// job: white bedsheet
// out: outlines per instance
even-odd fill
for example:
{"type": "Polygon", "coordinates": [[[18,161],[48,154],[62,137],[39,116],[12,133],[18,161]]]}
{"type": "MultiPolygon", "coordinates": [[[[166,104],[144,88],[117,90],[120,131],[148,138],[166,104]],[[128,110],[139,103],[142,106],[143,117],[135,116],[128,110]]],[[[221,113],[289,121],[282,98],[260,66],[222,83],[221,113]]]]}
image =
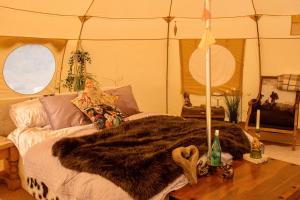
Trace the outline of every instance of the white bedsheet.
{"type": "MultiPolygon", "coordinates": [[[[57,130],[51,130],[50,126],[41,127],[27,128],[18,128],[16,129],[8,135],[8,138],[13,141],[13,142],[16,146],[18,149],[21,156],[23,157],[30,147],[52,137],[67,136],[77,131],[91,129],[96,131],[96,129],[92,123],[88,125],[71,127],[57,130]]],[[[159,115],[160,114],[150,113],[138,113],[140,114],[133,115],[125,119],[126,120],[132,120],[139,119],[145,117],[157,115],[159,115]]]]}
{"type": "MultiPolygon", "coordinates": [[[[12,140],[18,149],[20,153],[21,158],[19,164],[19,172],[21,179],[22,183],[22,187],[27,190],[27,187],[25,179],[26,174],[24,174],[23,158],[26,153],[32,146],[50,138],[56,137],[67,136],[75,132],[92,129],[96,130],[92,124],[89,125],[73,127],[57,130],[51,130],[50,127],[37,128],[17,129],[10,134],[8,138],[12,140]]],[[[132,198],[123,190],[110,181],[100,176],[90,174],[90,177],[97,176],[97,184],[101,184],[98,189],[102,192],[96,191],[87,191],[88,193],[95,192],[97,193],[97,200],[132,200],[132,198]]],[[[158,194],[151,198],[151,200],[164,200],[168,193],[174,190],[178,189],[182,187],[188,183],[187,179],[182,175],[176,179],[173,183],[169,184],[165,189],[158,194]]],[[[86,199],[80,194],[75,194],[76,198],[72,195],[64,195],[63,194],[64,198],[70,200],[81,200],[86,199]]],[[[132,120],[137,119],[148,116],[155,115],[157,114],[141,113],[140,114],[134,115],[128,118],[127,120],[132,120]]],[[[93,183],[75,183],[70,180],[70,184],[66,184],[66,186],[73,187],[77,184],[87,185],[93,183]]],[[[59,192],[60,189],[57,188],[53,190],[49,185],[50,191],[58,193],[57,196],[62,196],[59,192]]],[[[44,170],[44,173],[47,173],[47,167],[43,166],[40,170],[44,170]]],[[[72,188],[64,188],[63,191],[72,191],[72,188]]],[[[77,174],[73,177],[79,176],[84,174],[82,173],[72,172],[77,174]]],[[[95,181],[95,178],[91,178],[91,181],[95,181]]]]}
{"type": "Polygon", "coordinates": [[[96,130],[93,125],[94,124],[88,124],[90,125],[79,126],[61,129],[59,130],[51,130],[49,126],[43,127],[39,127],[20,129],[18,128],[8,135],[8,138],[13,141],[14,145],[15,144],[19,151],[21,157],[23,157],[29,149],[30,148],[36,144],[40,143],[47,139],[54,137],[64,136],[68,136],[68,135],[81,130],[92,129],[96,130]]]}

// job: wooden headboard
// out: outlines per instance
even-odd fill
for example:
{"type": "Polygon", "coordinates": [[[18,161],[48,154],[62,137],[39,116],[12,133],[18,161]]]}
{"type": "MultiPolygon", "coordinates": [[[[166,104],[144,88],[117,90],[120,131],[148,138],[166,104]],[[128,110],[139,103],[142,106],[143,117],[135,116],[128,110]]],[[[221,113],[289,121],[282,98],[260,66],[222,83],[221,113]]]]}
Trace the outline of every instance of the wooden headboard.
{"type": "Polygon", "coordinates": [[[9,115],[9,110],[11,105],[24,101],[35,98],[36,98],[41,96],[27,96],[29,97],[24,97],[8,99],[0,99],[0,136],[6,136],[11,132],[16,129],[16,127],[12,121],[9,115]]]}

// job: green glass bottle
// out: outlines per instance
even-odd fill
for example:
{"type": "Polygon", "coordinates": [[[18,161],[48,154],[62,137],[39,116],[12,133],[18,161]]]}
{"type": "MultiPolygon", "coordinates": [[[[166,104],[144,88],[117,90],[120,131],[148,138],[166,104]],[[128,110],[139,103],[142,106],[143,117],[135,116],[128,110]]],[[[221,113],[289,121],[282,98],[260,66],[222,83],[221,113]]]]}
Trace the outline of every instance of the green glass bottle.
{"type": "Polygon", "coordinates": [[[214,140],[212,145],[211,154],[211,166],[215,166],[216,167],[221,166],[221,147],[219,139],[219,130],[215,130],[214,140]]]}

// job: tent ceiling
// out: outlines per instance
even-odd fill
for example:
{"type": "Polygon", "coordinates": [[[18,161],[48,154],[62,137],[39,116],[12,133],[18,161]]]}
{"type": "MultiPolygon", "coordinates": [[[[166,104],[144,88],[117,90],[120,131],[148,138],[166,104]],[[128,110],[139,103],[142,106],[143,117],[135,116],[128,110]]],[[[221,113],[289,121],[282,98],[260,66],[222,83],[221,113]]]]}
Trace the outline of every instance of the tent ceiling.
{"type": "Polygon", "coordinates": [[[71,15],[80,16],[84,15],[90,4],[91,4],[92,0],[50,0],[46,1],[34,0],[29,0],[23,1],[25,0],[0,0],[0,6],[3,6],[18,9],[31,11],[38,12],[48,13],[62,15],[71,15]]]}
{"type": "Polygon", "coordinates": [[[81,38],[84,39],[100,39],[98,38],[105,39],[157,39],[166,38],[167,33],[166,22],[162,19],[149,19],[145,20],[127,19],[117,19],[119,20],[113,19],[114,20],[108,19],[104,19],[95,17],[88,20],[85,24],[82,34],[81,38]]]}
{"type": "MultiPolygon", "coordinates": [[[[46,38],[69,39],[77,40],[82,26],[78,16],[92,16],[85,24],[82,30],[81,38],[86,40],[143,39],[165,39],[167,36],[167,24],[163,18],[170,15],[176,18],[170,23],[170,37],[179,39],[184,38],[199,38],[203,33],[204,27],[204,23],[201,18],[204,4],[204,0],[132,0],[128,1],[120,0],[112,0],[108,1],[102,0],[46,0],[42,1],[38,0],[0,0],[0,26],[6,28],[1,28],[0,32],[0,36],[17,36],[46,38]],[[175,21],[178,30],[176,36],[174,32],[175,21]]],[[[299,38],[299,35],[291,35],[291,15],[300,15],[300,0],[211,0],[212,14],[212,31],[216,38],[257,38],[256,22],[249,17],[255,13],[264,15],[259,19],[259,34],[262,39],[277,38],[299,38]]]]}
{"type": "Polygon", "coordinates": [[[87,14],[87,15],[92,16],[108,17],[117,18],[148,18],[163,17],[168,15],[169,11],[170,4],[170,0],[132,0],[128,1],[122,0],[111,0],[107,1],[103,0],[94,0],[92,5],[87,14]]]}
{"type": "Polygon", "coordinates": [[[255,5],[257,12],[257,13],[261,14],[276,15],[296,15],[300,13],[300,1],[298,0],[254,0],[255,5]]]}
{"type": "Polygon", "coordinates": [[[76,17],[72,17],[66,16],[63,17],[54,15],[47,15],[43,14],[20,11],[2,8],[0,6],[0,19],[1,17],[0,26],[2,27],[0,31],[0,36],[14,36],[33,37],[52,38],[71,39],[75,39],[78,37],[81,24],[80,20],[76,17]]]}
{"type": "MultiPolygon", "coordinates": [[[[65,15],[82,16],[86,14],[90,16],[94,16],[120,18],[144,18],[163,17],[168,15],[171,0],[132,0],[128,1],[120,0],[84,0],[50,0],[46,1],[34,0],[13,0],[0,0],[0,6],[17,9],[61,15],[65,15]]],[[[254,11],[251,0],[211,0],[212,12],[213,17],[223,17],[242,16],[254,14],[254,11]]],[[[300,0],[253,0],[256,10],[258,14],[279,15],[295,15],[300,14],[300,0]]],[[[171,15],[178,17],[201,17],[201,13],[203,6],[203,0],[173,0],[172,10],[171,15]]]]}
{"type": "MultiPolygon", "coordinates": [[[[256,30],[255,23],[250,17],[243,17],[239,18],[233,18],[211,19],[211,28],[215,38],[256,38],[257,34],[256,30]],[[233,28],[237,26],[239,28],[233,28]],[[240,31],[243,30],[243,32],[240,31]]],[[[205,28],[204,20],[198,19],[189,20],[183,19],[178,19],[176,23],[178,28],[178,31],[176,37],[177,38],[181,39],[186,38],[199,38],[202,34],[205,28]]],[[[172,32],[170,37],[174,37],[176,36],[172,32]]],[[[174,25],[172,24],[171,31],[174,25]]]]}
{"type": "MultiPolygon", "coordinates": [[[[251,0],[212,0],[211,3],[211,9],[212,17],[226,17],[245,16],[254,14],[254,11],[252,5],[251,0]]],[[[173,0],[172,12],[171,14],[172,16],[181,17],[185,17],[200,18],[202,17],[202,13],[204,2],[203,0],[173,0]]]]}

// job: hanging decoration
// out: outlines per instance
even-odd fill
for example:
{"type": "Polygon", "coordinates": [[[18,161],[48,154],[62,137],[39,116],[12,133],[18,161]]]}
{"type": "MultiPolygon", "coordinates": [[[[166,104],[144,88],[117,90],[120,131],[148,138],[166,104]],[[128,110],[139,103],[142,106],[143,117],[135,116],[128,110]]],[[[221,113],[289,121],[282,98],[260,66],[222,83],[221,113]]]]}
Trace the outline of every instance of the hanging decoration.
{"type": "Polygon", "coordinates": [[[201,38],[201,42],[199,44],[198,48],[206,50],[209,47],[213,44],[217,42],[216,41],[210,30],[211,12],[209,10],[209,6],[207,6],[206,0],[204,3],[204,6],[202,14],[202,19],[205,21],[206,25],[205,30],[201,38]]]}
{"type": "Polygon", "coordinates": [[[63,86],[64,87],[68,89],[68,91],[79,91],[84,90],[86,80],[91,80],[97,83],[97,82],[94,78],[94,76],[86,71],[86,67],[88,63],[91,64],[91,58],[88,52],[80,49],[76,50],[71,55],[68,62],[69,68],[68,73],[66,78],[62,80],[63,86]]]}
{"type": "Polygon", "coordinates": [[[86,68],[87,64],[91,64],[91,58],[89,52],[85,51],[82,47],[81,42],[82,42],[81,37],[82,32],[86,21],[91,18],[90,17],[85,15],[83,16],[78,16],[78,17],[81,22],[81,27],[77,42],[76,49],[75,51],[72,51],[68,61],[69,69],[66,77],[60,81],[63,85],[62,84],[63,87],[68,89],[69,92],[74,91],[81,91],[85,89],[85,84],[86,80],[90,80],[92,81],[97,85],[99,84],[98,83],[94,76],[90,73],[88,73],[86,68]]]}
{"type": "Polygon", "coordinates": [[[176,37],[178,29],[177,26],[176,21],[173,23],[175,23],[174,28],[174,34],[176,37]]]}
{"type": "Polygon", "coordinates": [[[207,21],[207,20],[211,19],[211,14],[209,10],[205,8],[203,10],[202,19],[203,21],[207,21]]]}
{"type": "MultiPolygon", "coordinates": [[[[211,56],[212,60],[211,71],[212,72],[211,79],[211,93],[220,93],[224,94],[228,90],[235,88],[239,91],[242,91],[243,73],[244,59],[246,39],[216,39],[216,43],[211,46],[211,56]]],[[[206,95],[205,86],[205,51],[198,48],[201,39],[180,39],[179,44],[180,54],[182,86],[183,91],[187,92],[190,94],[205,96],[206,95]]]]}
{"type": "Polygon", "coordinates": [[[216,41],[214,37],[209,29],[205,29],[205,30],[202,36],[201,41],[199,44],[198,48],[205,49],[206,49],[211,46],[211,45],[216,43],[216,41]]]}

